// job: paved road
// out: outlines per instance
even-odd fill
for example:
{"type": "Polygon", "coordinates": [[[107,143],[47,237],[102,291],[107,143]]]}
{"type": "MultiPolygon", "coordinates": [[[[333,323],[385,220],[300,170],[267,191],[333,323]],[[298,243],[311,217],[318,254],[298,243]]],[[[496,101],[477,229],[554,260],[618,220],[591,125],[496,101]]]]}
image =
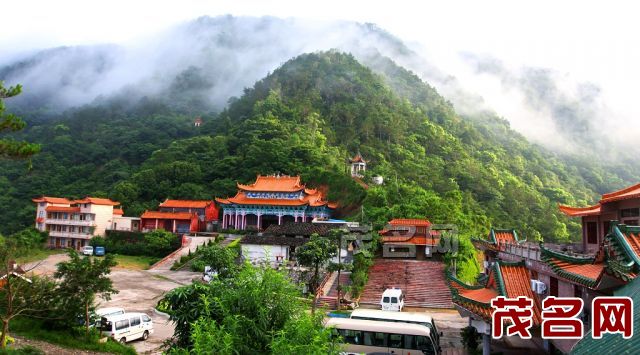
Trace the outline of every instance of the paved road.
{"type": "MultiPolygon", "coordinates": [[[[141,354],[162,354],[160,347],[164,341],[173,335],[174,327],[167,318],[154,312],[155,306],[165,293],[177,287],[191,283],[194,278],[198,278],[201,274],[188,271],[150,270],[134,270],[122,269],[115,267],[110,276],[116,289],[120,290],[118,294],[113,295],[111,300],[107,301],[98,299],[99,307],[122,307],[128,312],[143,312],[152,317],[154,324],[154,332],[147,341],[134,341],[130,343],[141,354]]],[[[55,265],[69,258],[64,254],[57,254],[49,257],[43,261],[26,265],[30,268],[35,267],[32,272],[42,275],[51,275],[56,269],[55,265]]]]}
{"type": "Polygon", "coordinates": [[[203,245],[209,241],[216,238],[210,237],[187,237],[188,242],[189,244],[183,247],[176,253],[172,255],[172,256],[153,266],[152,270],[169,270],[173,264],[183,256],[188,255],[189,251],[194,252],[198,246],[203,245]]]}

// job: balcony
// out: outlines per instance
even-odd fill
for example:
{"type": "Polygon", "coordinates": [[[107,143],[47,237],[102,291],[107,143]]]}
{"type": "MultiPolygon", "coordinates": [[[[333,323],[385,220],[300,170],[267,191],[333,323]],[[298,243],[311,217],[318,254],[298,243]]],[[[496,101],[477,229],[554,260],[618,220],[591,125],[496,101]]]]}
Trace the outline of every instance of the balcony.
{"type": "Polygon", "coordinates": [[[96,225],[95,221],[91,220],[86,220],[64,219],[52,219],[48,218],[45,220],[46,224],[66,225],[81,226],[94,226],[96,225]]]}
{"type": "Polygon", "coordinates": [[[52,237],[74,238],[79,239],[90,239],[94,236],[90,234],[89,234],[73,232],[51,231],[49,231],[49,236],[52,237]]]}

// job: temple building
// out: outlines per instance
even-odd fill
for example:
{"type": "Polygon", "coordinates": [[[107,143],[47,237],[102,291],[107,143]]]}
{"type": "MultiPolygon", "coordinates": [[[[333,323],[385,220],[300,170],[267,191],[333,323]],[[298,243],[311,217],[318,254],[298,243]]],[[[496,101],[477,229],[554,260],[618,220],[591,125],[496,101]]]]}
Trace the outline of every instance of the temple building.
{"type": "Polygon", "coordinates": [[[622,224],[631,225],[640,225],[640,183],[615,192],[603,194],[598,203],[592,206],[584,207],[573,207],[561,205],[559,207],[560,211],[571,217],[581,217],[582,222],[583,246],[583,251],[588,252],[595,252],[603,241],[610,229],[611,221],[615,220],[622,224]]]}
{"type": "Polygon", "coordinates": [[[382,236],[383,250],[383,257],[388,258],[414,258],[423,259],[426,257],[431,257],[437,250],[440,239],[440,235],[438,231],[431,230],[431,222],[427,219],[392,219],[383,230],[378,232],[382,236]]]}
{"type": "Polygon", "coordinates": [[[223,211],[222,222],[222,229],[232,228],[241,230],[250,229],[262,230],[272,224],[281,224],[291,222],[309,222],[316,218],[323,219],[329,219],[337,204],[327,201],[324,191],[307,188],[301,183],[300,176],[273,175],[267,176],[258,175],[255,182],[247,185],[237,183],[238,191],[235,196],[227,199],[215,198],[223,211]]]}
{"type": "Polygon", "coordinates": [[[349,159],[351,176],[353,177],[357,177],[362,178],[364,175],[365,170],[366,172],[367,161],[365,161],[359,151],[353,158],[349,159]]]}
{"type": "Polygon", "coordinates": [[[218,224],[219,214],[218,208],[213,200],[176,200],[168,199],[159,205],[159,211],[164,212],[183,212],[196,213],[198,217],[199,223],[197,230],[210,232],[214,230],[216,225],[218,224]]]}

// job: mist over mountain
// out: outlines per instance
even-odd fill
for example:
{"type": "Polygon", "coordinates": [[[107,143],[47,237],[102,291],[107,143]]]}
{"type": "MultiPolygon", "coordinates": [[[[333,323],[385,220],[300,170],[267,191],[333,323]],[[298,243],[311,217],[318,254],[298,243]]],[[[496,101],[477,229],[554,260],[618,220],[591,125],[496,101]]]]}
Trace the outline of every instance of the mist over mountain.
{"type": "Polygon", "coordinates": [[[503,117],[518,131],[534,142],[565,155],[595,156],[601,159],[618,163],[628,163],[640,150],[630,133],[636,124],[628,121],[625,127],[614,119],[601,94],[602,90],[596,83],[570,83],[569,79],[548,68],[509,68],[497,58],[470,53],[460,53],[459,58],[473,74],[473,79],[462,73],[448,73],[437,63],[428,58],[428,49],[406,43],[375,25],[343,21],[313,21],[291,18],[222,16],[213,18],[204,17],[172,27],[152,37],[132,43],[52,48],[19,56],[9,53],[0,59],[0,79],[9,84],[23,84],[24,93],[7,104],[13,109],[24,114],[36,110],[41,115],[87,104],[97,104],[116,101],[123,105],[134,104],[143,98],[157,100],[181,111],[195,114],[224,110],[230,98],[240,96],[244,90],[291,58],[304,53],[333,49],[351,53],[363,63],[379,73],[385,70],[383,57],[388,57],[396,63],[412,71],[435,88],[452,103],[463,117],[474,120],[504,112],[503,117]],[[478,77],[490,77],[499,82],[497,92],[473,92],[464,84],[478,77]]]}

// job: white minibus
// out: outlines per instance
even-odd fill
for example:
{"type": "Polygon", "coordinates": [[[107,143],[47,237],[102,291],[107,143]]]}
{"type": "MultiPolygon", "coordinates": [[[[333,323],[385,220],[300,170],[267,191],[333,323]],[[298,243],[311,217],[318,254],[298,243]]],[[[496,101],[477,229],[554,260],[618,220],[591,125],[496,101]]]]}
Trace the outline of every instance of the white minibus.
{"type": "Polygon", "coordinates": [[[425,354],[434,355],[439,353],[439,349],[432,342],[429,328],[421,325],[404,323],[364,320],[345,318],[330,318],[325,323],[325,327],[332,328],[333,337],[340,338],[345,345],[344,351],[348,354],[377,353],[404,355],[412,355],[425,354]]]}
{"type": "Polygon", "coordinates": [[[124,343],[137,339],[147,340],[149,335],[153,333],[153,323],[150,317],[143,313],[125,313],[125,314],[103,317],[102,316],[100,330],[102,334],[124,343]]]}

